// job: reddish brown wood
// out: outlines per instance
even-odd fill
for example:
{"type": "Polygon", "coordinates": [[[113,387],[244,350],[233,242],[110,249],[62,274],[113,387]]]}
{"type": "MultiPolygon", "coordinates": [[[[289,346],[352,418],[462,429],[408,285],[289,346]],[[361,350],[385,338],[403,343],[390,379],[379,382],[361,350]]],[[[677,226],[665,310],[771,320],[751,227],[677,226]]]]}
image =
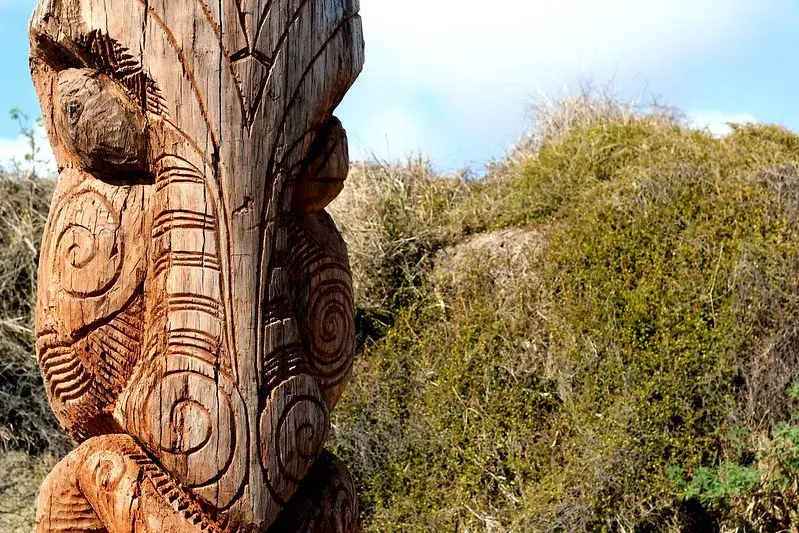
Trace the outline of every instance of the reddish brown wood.
{"type": "Polygon", "coordinates": [[[357,0],[41,0],[31,21],[31,67],[48,132],[61,172],[42,246],[37,317],[37,351],[52,407],[62,425],[81,445],[46,480],[39,503],[38,531],[178,532],[221,531],[357,531],[357,502],[352,478],[340,462],[322,450],[328,435],[329,416],[350,377],[355,343],[351,277],[345,244],[324,209],[340,192],[348,170],[346,133],[332,113],[363,67],[363,44],[357,0]]]}

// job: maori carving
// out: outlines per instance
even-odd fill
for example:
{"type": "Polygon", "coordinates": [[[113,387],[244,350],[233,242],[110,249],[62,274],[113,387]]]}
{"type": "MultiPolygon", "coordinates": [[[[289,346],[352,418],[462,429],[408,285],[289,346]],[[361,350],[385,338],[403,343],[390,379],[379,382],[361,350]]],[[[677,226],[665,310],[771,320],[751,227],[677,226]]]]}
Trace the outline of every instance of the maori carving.
{"type": "Polygon", "coordinates": [[[31,71],[61,173],[41,249],[37,319],[37,353],[54,413],[80,445],[47,477],[40,496],[37,527],[39,532],[358,532],[357,499],[352,478],[341,462],[325,451],[330,415],[349,380],[355,349],[354,303],[346,246],[324,208],[341,192],[349,167],[346,131],[332,113],[363,68],[363,45],[358,0],[41,0],[31,19],[31,71]]]}

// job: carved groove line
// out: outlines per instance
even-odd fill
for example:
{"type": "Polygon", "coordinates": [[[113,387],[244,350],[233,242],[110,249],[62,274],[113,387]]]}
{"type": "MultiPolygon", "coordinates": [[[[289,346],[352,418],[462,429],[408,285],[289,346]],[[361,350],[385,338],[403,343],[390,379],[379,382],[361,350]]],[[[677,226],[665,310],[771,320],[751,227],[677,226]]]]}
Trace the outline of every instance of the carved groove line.
{"type": "Polygon", "coordinates": [[[87,354],[96,358],[95,381],[92,394],[95,398],[101,398],[103,405],[114,405],[128,382],[139,359],[144,327],[142,320],[143,312],[143,294],[139,291],[129,304],[111,320],[85,336],[85,347],[80,347],[87,354]]]}
{"type": "Polygon", "coordinates": [[[95,68],[119,81],[137,102],[143,111],[147,111],[159,115],[168,116],[165,101],[160,91],[152,79],[144,73],[142,68],[128,50],[112,39],[98,30],[93,30],[89,34],[82,36],[80,43],[86,52],[90,53],[97,61],[95,68]]]}
{"type": "Polygon", "coordinates": [[[155,490],[168,503],[171,508],[196,527],[200,532],[219,533],[225,529],[225,525],[213,522],[201,508],[176,484],[172,478],[168,475],[145,454],[130,454],[129,458],[140,468],[155,490]]]}
{"type": "Polygon", "coordinates": [[[120,228],[120,219],[115,215],[115,210],[104,197],[94,190],[84,190],[71,197],[58,212],[54,219],[53,228],[60,228],[55,241],[55,250],[50,267],[61,290],[70,296],[79,298],[103,296],[116,284],[122,271],[125,254],[124,230],[120,228]]]}
{"type": "Polygon", "coordinates": [[[327,407],[321,400],[321,394],[315,379],[307,375],[300,374],[289,378],[273,390],[260,416],[259,423],[261,439],[261,460],[270,493],[278,504],[285,506],[296,491],[300,480],[304,479],[316,459],[321,453],[328,436],[329,418],[327,407]]]}
{"type": "MultiPolygon", "coordinates": [[[[251,131],[256,119],[265,92],[270,83],[276,62],[276,58],[288,37],[292,28],[299,19],[304,8],[309,4],[309,0],[302,0],[301,4],[297,8],[290,19],[285,26],[283,32],[275,44],[264,66],[268,68],[268,72],[260,84],[256,94],[252,97],[253,101],[249,107],[249,110],[245,109],[248,122],[251,131]]],[[[268,16],[271,5],[271,1],[265,11],[259,26],[263,24],[268,16]]],[[[260,36],[261,26],[254,40],[257,43],[260,36]]],[[[251,49],[250,53],[263,52],[251,49]]]]}
{"type": "Polygon", "coordinates": [[[78,495],[76,489],[75,493],[58,494],[58,498],[51,498],[49,511],[47,519],[50,530],[61,533],[72,533],[88,531],[103,531],[103,526],[92,507],[83,497],[78,495]]]}
{"type": "Polygon", "coordinates": [[[213,144],[214,152],[218,152],[219,148],[219,143],[217,133],[210,118],[207,102],[200,91],[194,71],[186,57],[184,52],[174,35],[164,21],[150,4],[148,0],[139,0],[148,14],[147,16],[153,19],[162,31],[168,42],[177,56],[183,68],[183,72],[189,81],[196,98],[213,144]]]}
{"type": "Polygon", "coordinates": [[[311,373],[311,369],[308,365],[306,358],[303,352],[301,344],[296,343],[283,346],[275,350],[267,360],[264,365],[263,370],[263,390],[270,391],[274,389],[289,376],[311,373]]]}
{"type": "MultiPolygon", "coordinates": [[[[254,37],[254,41],[258,43],[266,21],[271,13],[274,2],[274,0],[268,0],[268,1],[263,10],[262,9],[262,14],[258,22],[258,26],[254,37]]],[[[277,52],[273,52],[272,57],[273,59],[277,52]]]]}
{"type": "Polygon", "coordinates": [[[218,222],[211,205],[206,201],[208,191],[200,173],[175,157],[159,165],[153,203],[161,209],[154,214],[153,233],[155,251],[152,270],[153,286],[162,288],[149,337],[153,343],[150,351],[156,358],[153,366],[158,369],[143,402],[146,434],[150,436],[149,447],[169,471],[180,479],[191,492],[221,511],[229,508],[240,495],[246,476],[246,467],[235,461],[238,449],[247,447],[247,425],[245,405],[235,386],[235,380],[223,371],[230,366],[222,339],[224,309],[221,300],[221,262],[217,254],[218,222]]]}
{"type": "Polygon", "coordinates": [[[49,387],[53,397],[64,403],[78,400],[84,396],[89,389],[92,382],[92,376],[81,360],[75,356],[73,351],[73,356],[71,360],[60,364],[53,364],[47,359],[48,355],[43,355],[42,360],[43,367],[46,367],[45,374],[49,387]]]}
{"type": "MultiPolygon", "coordinates": [[[[346,17],[336,26],[327,39],[320,47],[309,63],[295,86],[291,97],[283,108],[281,119],[276,130],[279,136],[285,135],[285,129],[288,111],[292,109],[297,102],[300,96],[300,90],[305,82],[307,77],[314,68],[317,62],[327,50],[330,45],[339,35],[342,30],[353,20],[359,18],[359,14],[355,13],[346,17]]],[[[268,167],[273,172],[275,168],[275,160],[279,143],[275,142],[273,146],[270,155],[268,167]]],[[[283,167],[283,160],[279,166],[283,167]]],[[[287,151],[286,154],[291,153],[287,151]]]]}

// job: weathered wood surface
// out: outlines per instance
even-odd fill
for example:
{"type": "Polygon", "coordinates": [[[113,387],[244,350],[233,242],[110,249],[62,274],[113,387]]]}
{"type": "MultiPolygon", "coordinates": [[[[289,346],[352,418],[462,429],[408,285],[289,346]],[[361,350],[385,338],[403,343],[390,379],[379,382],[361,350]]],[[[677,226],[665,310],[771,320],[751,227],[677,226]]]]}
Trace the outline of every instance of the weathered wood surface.
{"type": "Polygon", "coordinates": [[[346,247],[324,209],[340,191],[348,169],[346,133],[332,113],[363,67],[363,44],[357,0],[42,0],[31,20],[31,70],[61,173],[41,251],[37,321],[37,352],[54,412],[64,427],[81,445],[48,476],[39,501],[38,530],[131,532],[262,531],[357,531],[357,506],[354,485],[344,466],[322,450],[328,435],[328,418],[349,379],[354,351],[354,310],[346,247]]]}

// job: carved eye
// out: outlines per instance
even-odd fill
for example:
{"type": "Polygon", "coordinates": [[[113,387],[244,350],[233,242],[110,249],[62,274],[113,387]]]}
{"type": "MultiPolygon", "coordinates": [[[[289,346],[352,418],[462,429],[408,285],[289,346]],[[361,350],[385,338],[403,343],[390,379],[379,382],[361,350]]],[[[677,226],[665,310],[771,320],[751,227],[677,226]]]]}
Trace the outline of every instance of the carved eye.
{"type": "Polygon", "coordinates": [[[115,81],[93,69],[67,69],[60,73],[58,79],[58,94],[59,104],[55,108],[60,110],[55,119],[59,135],[80,166],[106,177],[115,177],[120,174],[145,172],[147,158],[146,119],[139,106],[132,102],[125,90],[115,81]]]}
{"type": "Polygon", "coordinates": [[[83,106],[79,101],[70,100],[65,103],[64,108],[65,115],[68,120],[73,127],[76,125],[83,111],[83,106]]]}

